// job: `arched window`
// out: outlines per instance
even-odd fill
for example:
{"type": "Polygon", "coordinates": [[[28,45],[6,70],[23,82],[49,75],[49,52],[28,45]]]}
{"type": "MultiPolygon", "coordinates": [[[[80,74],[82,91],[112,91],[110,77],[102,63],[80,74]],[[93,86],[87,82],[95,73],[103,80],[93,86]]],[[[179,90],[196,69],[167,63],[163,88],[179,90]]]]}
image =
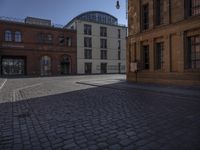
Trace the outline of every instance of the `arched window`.
{"type": "Polygon", "coordinates": [[[22,41],[21,32],[17,31],[15,33],[15,42],[21,42],[22,41]]]}
{"type": "Polygon", "coordinates": [[[48,56],[43,56],[41,59],[41,75],[44,76],[51,75],[51,58],[48,56]]]}
{"type": "Polygon", "coordinates": [[[6,30],[5,33],[5,41],[12,41],[12,32],[10,30],[6,30]]]}

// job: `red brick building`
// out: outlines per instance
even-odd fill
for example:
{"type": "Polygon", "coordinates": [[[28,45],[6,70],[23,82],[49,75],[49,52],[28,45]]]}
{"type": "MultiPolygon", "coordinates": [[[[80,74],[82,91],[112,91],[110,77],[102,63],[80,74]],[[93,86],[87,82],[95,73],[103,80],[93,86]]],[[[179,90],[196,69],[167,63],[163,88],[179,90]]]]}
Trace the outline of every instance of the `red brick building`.
{"type": "Polygon", "coordinates": [[[35,18],[27,17],[23,22],[6,20],[1,19],[0,22],[0,69],[1,69],[0,73],[2,76],[17,75],[41,76],[56,75],[61,75],[76,74],[76,55],[77,57],[76,31],[52,26],[50,20],[46,20],[35,18]]]}

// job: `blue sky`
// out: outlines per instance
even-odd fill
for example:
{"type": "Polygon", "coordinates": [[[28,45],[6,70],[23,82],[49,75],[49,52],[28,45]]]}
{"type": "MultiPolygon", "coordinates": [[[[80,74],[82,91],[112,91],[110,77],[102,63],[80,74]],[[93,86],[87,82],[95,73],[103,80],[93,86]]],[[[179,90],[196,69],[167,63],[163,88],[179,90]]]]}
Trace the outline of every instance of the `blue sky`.
{"type": "Polygon", "coordinates": [[[119,11],[115,8],[116,0],[0,0],[0,16],[14,17],[16,18],[23,19],[27,16],[37,17],[52,20],[53,23],[58,24],[64,25],[68,22],[73,18],[83,12],[88,11],[94,10],[103,11],[111,14],[118,18],[119,23],[122,24],[127,24],[126,15],[126,6],[125,1],[127,0],[120,0],[121,7],[119,11]]]}

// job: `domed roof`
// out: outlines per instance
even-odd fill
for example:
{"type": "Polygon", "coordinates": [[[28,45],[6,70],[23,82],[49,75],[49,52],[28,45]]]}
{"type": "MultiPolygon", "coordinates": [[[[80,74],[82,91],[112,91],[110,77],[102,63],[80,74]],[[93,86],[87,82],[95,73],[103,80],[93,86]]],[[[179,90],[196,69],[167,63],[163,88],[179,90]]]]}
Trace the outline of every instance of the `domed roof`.
{"type": "Polygon", "coordinates": [[[73,21],[78,20],[83,20],[95,22],[105,24],[117,25],[118,23],[118,19],[115,17],[105,12],[99,11],[87,11],[89,12],[85,12],[77,16],[70,21],[66,26],[67,26],[73,22],[73,21]]]}

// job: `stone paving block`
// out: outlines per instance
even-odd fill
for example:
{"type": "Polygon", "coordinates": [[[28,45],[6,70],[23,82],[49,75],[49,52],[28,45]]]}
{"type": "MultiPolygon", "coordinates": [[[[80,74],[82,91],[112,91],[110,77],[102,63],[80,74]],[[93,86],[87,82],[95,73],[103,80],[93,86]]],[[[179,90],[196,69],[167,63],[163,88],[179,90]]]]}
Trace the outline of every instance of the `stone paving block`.
{"type": "Polygon", "coordinates": [[[200,130],[199,112],[200,102],[192,97],[183,98],[172,95],[166,95],[162,93],[151,92],[133,89],[131,90],[129,86],[123,85],[123,89],[118,89],[119,85],[109,85],[109,87],[102,87],[74,84],[82,77],[78,77],[67,81],[67,77],[53,79],[55,78],[18,79],[8,80],[3,92],[0,92],[0,149],[9,149],[15,148],[20,150],[22,145],[26,150],[33,146],[39,149],[85,149],[116,149],[150,149],[155,150],[164,148],[167,149],[199,149],[200,130]],[[10,103],[12,98],[14,89],[37,83],[38,82],[43,84],[40,86],[26,89],[16,92],[16,102],[10,103]],[[3,97],[7,98],[2,100],[3,97]]]}

